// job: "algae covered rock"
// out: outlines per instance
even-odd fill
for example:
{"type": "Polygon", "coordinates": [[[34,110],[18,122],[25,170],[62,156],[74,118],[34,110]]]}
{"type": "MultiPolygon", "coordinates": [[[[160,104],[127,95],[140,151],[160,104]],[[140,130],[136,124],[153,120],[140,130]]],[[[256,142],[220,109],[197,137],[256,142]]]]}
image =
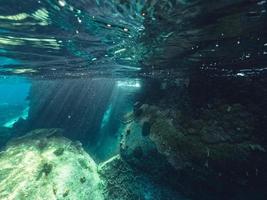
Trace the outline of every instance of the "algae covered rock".
{"type": "Polygon", "coordinates": [[[128,164],[118,155],[105,162],[100,164],[98,169],[100,176],[103,180],[105,191],[105,199],[110,200],[138,200],[136,199],[145,200],[186,200],[186,198],[179,193],[173,188],[171,188],[166,185],[158,183],[154,181],[143,172],[134,168],[128,164]]]}
{"type": "Polygon", "coordinates": [[[212,144],[224,142],[235,143],[241,142],[249,139],[253,135],[253,131],[255,123],[255,117],[249,112],[245,108],[245,107],[239,104],[235,104],[231,105],[216,105],[209,109],[205,109],[202,113],[200,117],[202,119],[202,123],[200,120],[192,126],[202,127],[199,131],[201,135],[203,142],[212,144]],[[196,124],[199,123],[199,125],[196,124]]]}
{"type": "Polygon", "coordinates": [[[255,129],[253,121],[254,118],[243,106],[234,104],[235,105],[224,105],[212,108],[208,108],[200,111],[197,117],[172,114],[179,111],[164,109],[156,106],[144,105],[140,107],[142,111],[140,115],[131,123],[126,128],[131,131],[126,131],[122,138],[121,147],[121,155],[124,160],[132,166],[135,166],[147,173],[152,177],[162,181],[167,179],[168,183],[180,189],[186,193],[199,198],[205,198],[209,193],[211,198],[224,199],[239,192],[244,194],[250,190],[261,190],[267,184],[266,180],[267,164],[266,144],[262,143],[260,139],[253,134],[255,129]],[[149,134],[143,134],[143,125],[148,122],[149,124],[149,134]],[[176,118],[172,116],[179,116],[182,118],[176,118]]]}
{"type": "MultiPolygon", "coordinates": [[[[157,131],[155,127],[162,124],[159,120],[164,118],[165,119],[168,112],[162,111],[157,107],[144,104],[139,108],[140,112],[138,116],[136,116],[135,120],[127,125],[123,134],[120,147],[120,154],[123,160],[127,162],[130,166],[144,172],[156,181],[161,182],[177,182],[177,173],[172,165],[168,160],[169,158],[160,150],[161,146],[158,142],[154,142],[152,139],[157,131]]],[[[171,121],[167,120],[167,124],[162,130],[167,133],[173,134],[173,136],[177,135],[176,129],[172,126],[170,126],[171,121]]],[[[159,142],[165,143],[164,138],[159,138],[159,142]]],[[[164,134],[160,134],[162,135],[158,137],[164,137],[164,134]]]]}
{"type": "Polygon", "coordinates": [[[11,128],[0,127],[0,149],[5,145],[7,141],[11,138],[12,132],[11,128]]]}
{"type": "Polygon", "coordinates": [[[48,200],[70,199],[103,200],[101,181],[97,171],[97,166],[93,160],[83,149],[79,144],[61,136],[61,130],[57,129],[39,129],[31,132],[25,136],[16,139],[10,142],[4,151],[0,155],[0,199],[14,199],[18,200],[37,199],[50,199],[48,200]]]}

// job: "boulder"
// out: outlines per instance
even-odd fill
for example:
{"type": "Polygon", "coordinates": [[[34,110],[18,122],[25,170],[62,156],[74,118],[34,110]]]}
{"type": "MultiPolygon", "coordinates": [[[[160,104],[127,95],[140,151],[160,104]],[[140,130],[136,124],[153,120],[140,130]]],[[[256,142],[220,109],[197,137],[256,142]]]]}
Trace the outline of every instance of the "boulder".
{"type": "Polygon", "coordinates": [[[11,128],[1,127],[0,128],[0,149],[3,148],[6,143],[12,136],[13,131],[12,130],[11,128]]]}
{"type": "Polygon", "coordinates": [[[0,199],[37,199],[41,200],[78,199],[85,199],[100,200],[104,199],[102,192],[101,181],[97,171],[97,165],[93,160],[83,149],[80,143],[72,141],[66,138],[61,136],[62,131],[58,129],[39,129],[33,131],[22,137],[15,139],[8,143],[5,150],[0,153],[0,199]]]}
{"type": "Polygon", "coordinates": [[[240,105],[224,105],[216,107],[204,109],[199,113],[197,117],[181,115],[179,110],[173,110],[163,109],[157,106],[145,105],[141,106],[142,111],[140,116],[136,116],[135,120],[127,125],[125,132],[123,135],[120,148],[121,156],[127,163],[138,168],[147,173],[155,180],[164,181],[171,185],[188,194],[198,198],[216,198],[220,199],[231,198],[239,192],[245,194],[249,191],[261,190],[266,184],[267,161],[266,144],[262,143],[259,138],[255,138],[254,131],[255,127],[254,122],[255,117],[240,105]],[[177,115],[172,113],[177,112],[177,115]],[[180,118],[173,117],[180,116],[180,118]]]}
{"type": "Polygon", "coordinates": [[[168,186],[163,184],[159,184],[155,182],[149,177],[141,171],[133,168],[129,165],[118,155],[117,155],[99,165],[99,172],[100,176],[103,180],[105,191],[105,199],[110,200],[134,200],[138,199],[145,200],[186,200],[186,198],[173,188],[168,187],[168,186]]]}

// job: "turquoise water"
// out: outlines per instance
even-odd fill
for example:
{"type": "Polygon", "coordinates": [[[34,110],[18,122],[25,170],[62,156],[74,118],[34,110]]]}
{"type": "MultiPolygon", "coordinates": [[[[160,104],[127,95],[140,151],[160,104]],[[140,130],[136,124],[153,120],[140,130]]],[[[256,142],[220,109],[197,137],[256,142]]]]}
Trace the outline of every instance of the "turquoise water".
{"type": "Polygon", "coordinates": [[[47,199],[116,200],[252,200],[265,200],[267,181],[267,134],[267,76],[266,72],[267,56],[267,2],[263,0],[220,0],[216,1],[204,0],[137,0],[133,1],[119,0],[1,0],[0,6],[0,199],[17,200],[47,199]]]}
{"type": "Polygon", "coordinates": [[[30,88],[30,83],[27,79],[19,77],[13,76],[15,77],[8,77],[2,76],[0,79],[1,84],[0,88],[1,92],[0,101],[1,113],[2,113],[0,122],[1,126],[8,127],[12,127],[15,122],[21,117],[26,118],[28,114],[27,113],[28,104],[27,99],[30,88]]]}

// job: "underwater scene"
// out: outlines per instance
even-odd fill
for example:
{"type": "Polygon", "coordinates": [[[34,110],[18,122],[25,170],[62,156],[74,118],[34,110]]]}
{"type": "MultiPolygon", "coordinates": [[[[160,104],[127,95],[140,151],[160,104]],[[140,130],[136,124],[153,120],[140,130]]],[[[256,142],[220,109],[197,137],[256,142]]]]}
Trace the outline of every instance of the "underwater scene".
{"type": "Polygon", "coordinates": [[[0,0],[0,200],[267,200],[267,0],[23,0],[0,0]]]}

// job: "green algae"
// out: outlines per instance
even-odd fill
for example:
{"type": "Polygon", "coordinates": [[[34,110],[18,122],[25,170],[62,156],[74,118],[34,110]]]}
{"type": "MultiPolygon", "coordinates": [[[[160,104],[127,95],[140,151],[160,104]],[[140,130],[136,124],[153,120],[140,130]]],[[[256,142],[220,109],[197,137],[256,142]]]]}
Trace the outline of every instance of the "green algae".
{"type": "Polygon", "coordinates": [[[54,153],[56,156],[60,156],[63,155],[63,154],[65,150],[64,148],[58,148],[58,149],[54,151],[54,153]]]}

